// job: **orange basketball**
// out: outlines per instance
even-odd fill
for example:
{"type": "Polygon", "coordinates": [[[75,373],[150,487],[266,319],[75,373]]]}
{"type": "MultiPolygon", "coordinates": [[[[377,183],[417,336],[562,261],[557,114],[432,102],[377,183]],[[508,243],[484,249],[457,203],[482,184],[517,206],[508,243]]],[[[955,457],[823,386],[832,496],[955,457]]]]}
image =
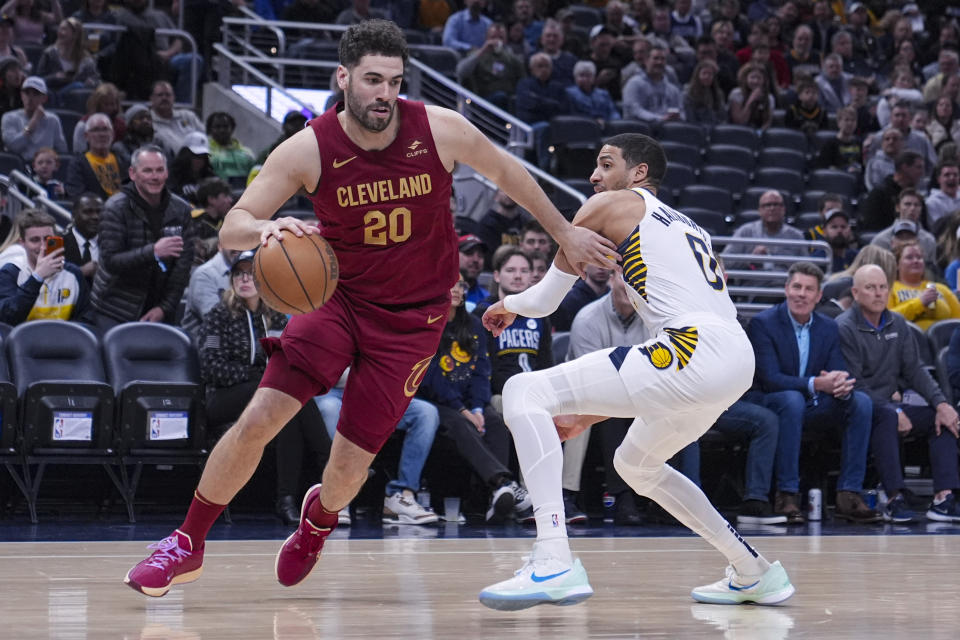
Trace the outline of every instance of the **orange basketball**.
{"type": "Polygon", "coordinates": [[[315,234],[305,234],[299,237],[288,231],[283,231],[283,241],[272,240],[266,247],[259,247],[254,260],[254,278],[261,297],[268,306],[280,312],[294,315],[307,313],[317,309],[330,299],[337,285],[339,270],[336,255],[324,238],[315,234]]]}

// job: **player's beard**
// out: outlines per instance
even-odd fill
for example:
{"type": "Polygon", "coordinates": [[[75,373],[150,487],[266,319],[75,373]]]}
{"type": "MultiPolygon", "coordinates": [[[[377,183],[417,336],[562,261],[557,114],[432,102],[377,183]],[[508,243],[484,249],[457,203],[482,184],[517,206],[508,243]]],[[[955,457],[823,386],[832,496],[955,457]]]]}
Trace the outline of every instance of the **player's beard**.
{"type": "Polygon", "coordinates": [[[347,90],[345,93],[346,101],[346,105],[350,115],[362,126],[367,129],[374,132],[380,132],[386,129],[392,121],[395,113],[395,106],[388,103],[376,103],[365,106],[354,96],[347,90]],[[370,115],[370,108],[384,104],[390,108],[389,116],[383,120],[375,118],[370,115]]]}

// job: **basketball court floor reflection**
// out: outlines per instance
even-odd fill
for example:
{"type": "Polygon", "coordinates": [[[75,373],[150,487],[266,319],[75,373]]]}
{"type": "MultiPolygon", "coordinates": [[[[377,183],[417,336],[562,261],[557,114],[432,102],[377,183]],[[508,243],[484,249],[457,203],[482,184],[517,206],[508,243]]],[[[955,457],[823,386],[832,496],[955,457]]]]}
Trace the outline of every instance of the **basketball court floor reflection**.
{"type": "Polygon", "coordinates": [[[516,566],[520,555],[529,551],[529,540],[401,537],[378,540],[330,539],[317,571],[301,586],[288,590],[276,584],[272,568],[279,541],[210,541],[205,560],[205,573],[197,583],[172,589],[165,598],[148,599],[127,589],[120,581],[131,560],[141,556],[144,542],[0,543],[0,638],[94,640],[114,638],[163,640],[314,640],[334,638],[510,639],[603,638],[712,638],[772,640],[792,638],[956,638],[957,608],[952,596],[960,591],[956,559],[960,553],[960,536],[942,535],[757,537],[764,553],[788,566],[798,593],[782,607],[701,605],[690,600],[689,589],[715,579],[722,570],[712,549],[697,538],[577,538],[572,545],[587,567],[596,593],[592,599],[573,607],[540,607],[513,613],[488,610],[477,602],[477,592],[493,578],[516,566]]]}

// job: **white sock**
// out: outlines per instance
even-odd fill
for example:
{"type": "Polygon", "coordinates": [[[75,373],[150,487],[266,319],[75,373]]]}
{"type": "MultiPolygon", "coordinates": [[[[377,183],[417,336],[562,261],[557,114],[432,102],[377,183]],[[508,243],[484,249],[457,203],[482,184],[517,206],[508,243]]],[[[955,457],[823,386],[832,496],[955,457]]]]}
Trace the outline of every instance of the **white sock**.
{"type": "Polygon", "coordinates": [[[723,554],[742,578],[760,577],[770,566],[769,562],[749,545],[716,510],[705,495],[693,482],[665,463],[656,468],[642,467],[644,453],[629,442],[629,438],[624,440],[615,457],[617,471],[638,494],[651,498],[678,520],[703,538],[723,554]],[[637,460],[638,464],[631,464],[631,459],[637,460]]]}

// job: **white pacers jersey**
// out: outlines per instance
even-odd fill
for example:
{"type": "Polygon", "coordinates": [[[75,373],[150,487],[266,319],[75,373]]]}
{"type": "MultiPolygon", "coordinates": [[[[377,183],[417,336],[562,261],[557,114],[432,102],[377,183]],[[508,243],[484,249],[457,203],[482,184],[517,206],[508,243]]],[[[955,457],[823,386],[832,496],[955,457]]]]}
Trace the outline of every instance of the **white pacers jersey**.
{"type": "Polygon", "coordinates": [[[721,320],[736,322],[736,309],[728,294],[723,275],[713,251],[709,234],[686,216],[663,203],[645,188],[633,188],[634,192],[645,200],[646,214],[629,236],[618,248],[622,261],[623,276],[632,302],[651,334],[660,332],[663,327],[674,325],[676,319],[692,313],[713,313],[721,320]]]}

